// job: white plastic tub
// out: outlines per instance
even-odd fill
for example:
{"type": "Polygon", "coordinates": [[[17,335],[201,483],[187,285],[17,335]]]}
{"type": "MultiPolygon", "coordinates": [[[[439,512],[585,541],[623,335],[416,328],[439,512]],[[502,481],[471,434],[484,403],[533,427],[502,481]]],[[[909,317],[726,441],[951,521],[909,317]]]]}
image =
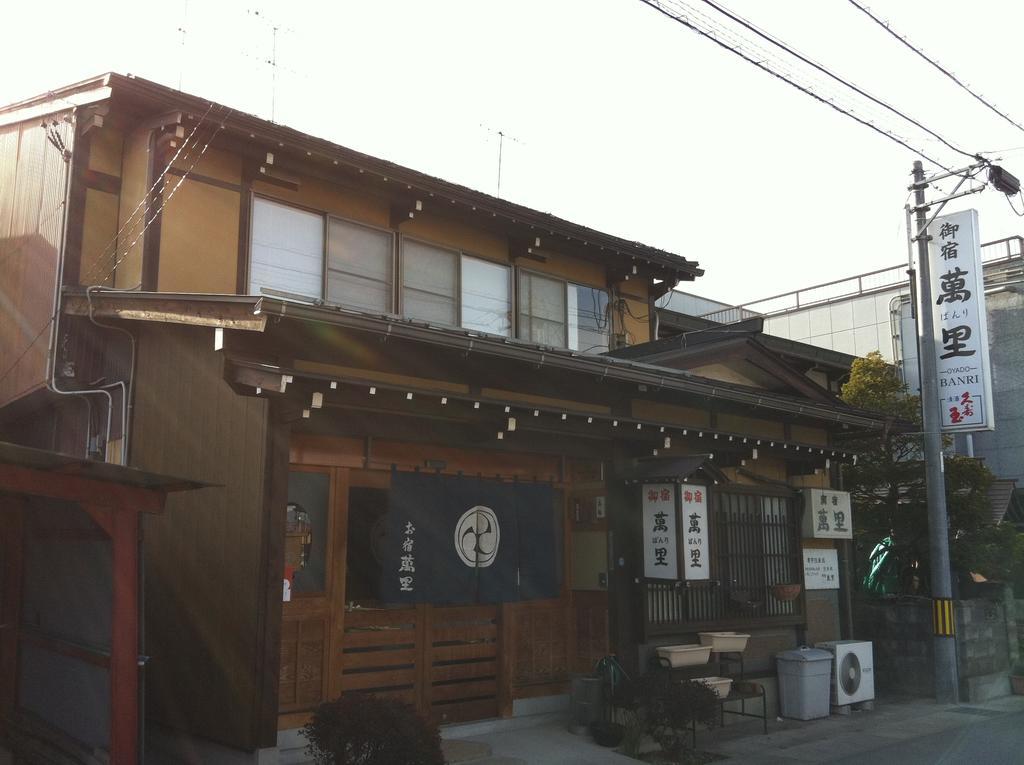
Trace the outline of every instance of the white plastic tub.
{"type": "Polygon", "coordinates": [[[702,645],[709,646],[713,652],[742,652],[745,648],[750,637],[750,634],[745,634],[733,632],[700,632],[698,634],[702,645]]]}
{"type": "Polygon", "coordinates": [[[710,645],[688,644],[664,646],[656,648],[659,657],[667,660],[673,668],[707,663],[712,649],[710,645]]]}
{"type": "Polygon", "coordinates": [[[720,677],[713,676],[711,677],[695,678],[693,682],[699,682],[705,684],[713,690],[720,699],[728,696],[733,680],[732,678],[720,677]]]}

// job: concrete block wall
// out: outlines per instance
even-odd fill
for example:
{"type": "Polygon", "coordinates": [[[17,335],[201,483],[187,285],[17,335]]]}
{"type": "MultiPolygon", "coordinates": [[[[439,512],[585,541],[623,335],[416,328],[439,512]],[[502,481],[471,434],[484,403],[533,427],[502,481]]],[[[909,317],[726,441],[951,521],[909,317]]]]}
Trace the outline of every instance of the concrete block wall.
{"type": "MultiPolygon", "coordinates": [[[[922,598],[895,600],[863,601],[855,604],[856,637],[874,642],[875,687],[895,692],[925,696],[934,695],[931,600],[922,598]]],[[[1014,640],[1018,627],[1016,605],[1003,598],[978,598],[955,601],[956,637],[962,701],[975,702],[1009,693],[1008,674],[1018,650],[1014,640]]]]}

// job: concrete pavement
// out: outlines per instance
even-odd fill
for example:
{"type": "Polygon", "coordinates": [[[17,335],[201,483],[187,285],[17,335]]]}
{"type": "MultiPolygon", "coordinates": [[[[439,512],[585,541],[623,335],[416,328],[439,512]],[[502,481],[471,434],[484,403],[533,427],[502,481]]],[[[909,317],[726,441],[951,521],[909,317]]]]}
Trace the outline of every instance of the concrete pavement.
{"type": "MultiPolygon", "coordinates": [[[[769,735],[762,735],[760,721],[740,722],[698,733],[697,748],[723,756],[723,765],[732,762],[744,765],[803,765],[807,763],[833,763],[837,765],[927,765],[969,763],[980,765],[1006,765],[1024,763],[1024,697],[1011,696],[979,704],[951,706],[920,699],[878,699],[874,710],[804,722],[769,720],[769,735]]],[[[454,726],[444,732],[453,756],[458,749],[454,740],[480,748],[476,753],[452,757],[450,761],[486,765],[634,765],[639,762],[594,744],[588,737],[569,734],[561,715],[546,715],[488,729],[482,725],[454,726]]]]}
{"type": "Polygon", "coordinates": [[[770,722],[768,735],[761,734],[760,725],[744,723],[704,732],[698,735],[697,748],[717,753],[743,765],[795,765],[799,763],[834,763],[844,765],[881,765],[892,762],[908,765],[972,762],[996,765],[1024,763],[1024,697],[1011,696],[983,703],[957,706],[936,704],[932,701],[917,699],[879,699],[874,710],[804,722],[787,720],[770,722]]]}

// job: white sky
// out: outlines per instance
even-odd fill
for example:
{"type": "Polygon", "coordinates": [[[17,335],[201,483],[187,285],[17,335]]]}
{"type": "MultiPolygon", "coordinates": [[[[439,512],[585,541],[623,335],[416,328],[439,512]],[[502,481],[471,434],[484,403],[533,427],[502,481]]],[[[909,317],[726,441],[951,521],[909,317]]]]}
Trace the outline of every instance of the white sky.
{"type": "MultiPolygon", "coordinates": [[[[707,275],[684,289],[733,304],[898,263],[906,258],[903,205],[914,155],[758,70],[636,0],[342,0],[335,2],[236,0],[166,4],[96,0],[92,2],[18,3],[5,10],[7,34],[0,50],[0,104],[111,70],[147,77],[261,116],[271,117],[270,20],[279,24],[275,121],[494,194],[498,128],[518,140],[505,142],[501,196],[587,225],[699,260],[707,275]]],[[[1001,150],[1006,168],[1024,179],[1024,133],[989,112],[891,38],[845,0],[720,0],[726,6],[971,151],[1001,150]]],[[[1017,57],[1024,5],[997,0],[876,0],[870,8],[1024,125],[1024,89],[1020,88],[1017,57]]],[[[1024,232],[1002,195],[990,189],[946,209],[978,208],[983,242],[1024,232]]],[[[891,116],[884,120],[948,166],[969,162],[891,116]]],[[[698,0],[691,0],[703,13],[715,14],[698,0]]]]}

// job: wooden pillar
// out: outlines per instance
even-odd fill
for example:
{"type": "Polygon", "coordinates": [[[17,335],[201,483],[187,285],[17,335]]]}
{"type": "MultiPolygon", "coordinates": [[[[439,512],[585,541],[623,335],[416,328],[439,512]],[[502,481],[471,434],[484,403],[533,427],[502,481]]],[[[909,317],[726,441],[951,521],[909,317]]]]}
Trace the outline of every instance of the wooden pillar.
{"type": "Polygon", "coordinates": [[[0,712],[10,712],[16,704],[18,665],[18,631],[20,620],[22,568],[24,547],[23,543],[24,501],[14,497],[3,497],[0,501],[0,549],[2,553],[2,569],[0,573],[0,669],[0,712]]]}
{"type": "Polygon", "coordinates": [[[136,765],[138,761],[139,700],[138,695],[138,515],[131,511],[114,513],[112,528],[113,566],[113,610],[110,667],[111,713],[110,757],[112,765],[136,765]]]}

